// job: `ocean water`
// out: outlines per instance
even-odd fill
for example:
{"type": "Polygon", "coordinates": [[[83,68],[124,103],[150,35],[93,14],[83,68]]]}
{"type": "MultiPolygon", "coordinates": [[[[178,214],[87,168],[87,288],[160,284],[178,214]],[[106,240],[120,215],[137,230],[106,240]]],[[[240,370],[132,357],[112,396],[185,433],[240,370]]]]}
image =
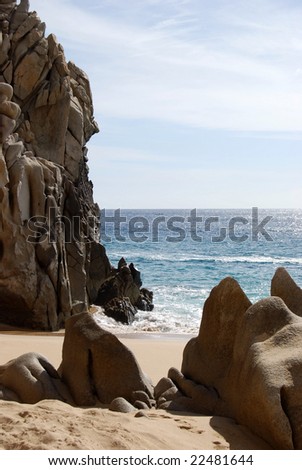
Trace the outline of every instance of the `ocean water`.
{"type": "Polygon", "coordinates": [[[198,332],[204,303],[212,288],[227,276],[232,276],[238,281],[251,301],[254,302],[270,295],[270,283],[276,269],[281,266],[285,267],[297,283],[302,287],[302,210],[279,209],[275,210],[253,208],[240,210],[199,209],[177,210],[102,210],[101,222],[102,242],[105,247],[111,263],[116,266],[120,258],[124,257],[128,263],[133,262],[137,269],[141,271],[143,286],[153,291],[155,309],[151,312],[138,312],[136,319],[131,326],[118,324],[114,320],[103,316],[102,321],[104,326],[115,332],[189,333],[194,334],[198,332]]]}

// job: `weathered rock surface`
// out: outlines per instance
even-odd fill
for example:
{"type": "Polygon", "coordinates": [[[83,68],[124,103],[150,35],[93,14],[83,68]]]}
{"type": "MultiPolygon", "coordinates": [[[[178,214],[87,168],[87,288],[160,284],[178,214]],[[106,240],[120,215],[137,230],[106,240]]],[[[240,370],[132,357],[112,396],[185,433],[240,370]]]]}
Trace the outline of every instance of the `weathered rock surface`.
{"type": "Polygon", "coordinates": [[[230,277],[221,281],[218,286],[213,288],[209,297],[205,303],[198,337],[190,340],[186,346],[183,355],[182,372],[187,378],[192,379],[202,384],[206,384],[210,386],[216,386],[218,382],[224,379],[225,375],[233,356],[233,347],[236,335],[240,328],[240,321],[246,311],[251,305],[251,303],[241,288],[237,281],[230,277]]]}
{"type": "Polygon", "coordinates": [[[276,271],[272,280],[271,285],[271,295],[280,297],[285,303],[292,312],[301,317],[302,317],[302,290],[295,282],[285,268],[281,267],[276,270],[276,271]]]}
{"type": "Polygon", "coordinates": [[[33,404],[45,399],[55,399],[72,403],[72,399],[66,387],[62,382],[57,372],[47,359],[40,354],[32,353],[28,353],[8,362],[7,364],[0,366],[0,399],[17,401],[24,403],[33,404]]]}
{"type": "Polygon", "coordinates": [[[118,322],[125,324],[131,324],[134,320],[136,312],[137,314],[137,309],[132,305],[129,298],[125,297],[120,298],[115,297],[105,304],[104,309],[104,313],[108,316],[114,318],[118,322]]]}
{"type": "MultiPolygon", "coordinates": [[[[98,129],[94,119],[91,93],[88,79],[84,72],[72,63],[66,63],[63,49],[53,34],[45,38],[45,25],[34,12],[29,12],[29,1],[23,0],[19,3],[1,0],[0,5],[1,44],[0,55],[0,82],[13,86],[13,95],[10,107],[18,105],[22,111],[18,117],[9,116],[9,111],[1,108],[2,120],[10,117],[16,132],[5,140],[0,163],[1,175],[0,181],[1,201],[0,228],[0,322],[25,327],[48,330],[58,329],[70,315],[85,311],[96,298],[99,288],[112,270],[104,249],[99,243],[99,209],[93,200],[92,185],[88,177],[86,142],[98,129]]],[[[6,94],[2,91],[0,102],[6,94]]]]}
{"type": "Polygon", "coordinates": [[[95,304],[103,307],[105,314],[122,323],[129,324],[133,322],[137,309],[145,311],[152,311],[153,307],[153,293],[145,288],[141,288],[142,284],[140,272],[134,267],[133,263],[127,264],[124,258],[120,258],[117,269],[113,269],[110,277],[103,283],[98,292],[97,298],[95,300],[95,304]]]}
{"type": "Polygon", "coordinates": [[[98,299],[102,299],[97,303],[105,307],[105,313],[124,323],[131,323],[137,308],[144,310],[153,309],[152,292],[141,288],[139,272],[131,265],[127,266],[129,278],[117,270],[114,275],[104,248],[100,243],[99,209],[93,200],[92,184],[88,177],[87,154],[86,142],[99,130],[93,115],[92,95],[87,75],[72,62],[66,62],[63,49],[53,34],[45,36],[46,27],[35,12],[29,12],[29,0],[23,0],[19,3],[0,0],[0,83],[13,86],[13,94],[8,98],[2,90],[0,115],[1,123],[5,121],[6,136],[0,140],[4,147],[0,159],[1,212],[0,217],[0,322],[33,329],[54,330],[64,326],[65,320],[74,314],[85,311],[98,299]],[[111,302],[108,308],[104,303],[104,294],[107,302],[111,302]],[[116,295],[112,295],[117,284],[116,295]],[[12,114],[17,109],[19,113],[12,114]]]}
{"type": "Polygon", "coordinates": [[[119,341],[116,336],[102,329],[98,323],[98,314],[84,314],[72,316],[66,323],[66,327],[63,348],[63,357],[60,371],[63,381],[70,391],[76,404],[82,406],[94,405],[97,400],[106,404],[110,403],[116,398],[121,397],[130,402],[132,401],[132,393],[136,391],[144,391],[151,399],[153,395],[153,387],[149,379],[145,376],[131,351],[119,341]]]}
{"type": "Polygon", "coordinates": [[[169,372],[169,377],[183,395],[168,402],[161,401],[162,407],[174,410],[186,410],[232,417],[268,442],[276,449],[302,449],[302,319],[291,311],[279,297],[270,297],[251,305],[249,301],[235,280],[227,278],[214,288],[205,304],[199,335],[188,343],[183,354],[182,373],[172,368],[169,372]]]}

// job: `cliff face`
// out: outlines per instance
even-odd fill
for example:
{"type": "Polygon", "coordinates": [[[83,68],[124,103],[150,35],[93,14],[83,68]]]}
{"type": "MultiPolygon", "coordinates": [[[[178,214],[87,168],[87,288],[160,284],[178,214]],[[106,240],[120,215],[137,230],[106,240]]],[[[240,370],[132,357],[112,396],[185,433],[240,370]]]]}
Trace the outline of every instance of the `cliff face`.
{"type": "MultiPolygon", "coordinates": [[[[66,318],[73,314],[85,311],[96,298],[100,286],[109,275],[111,267],[104,249],[99,242],[99,209],[93,200],[92,185],[89,180],[85,145],[98,128],[93,116],[92,98],[88,79],[84,72],[72,63],[66,63],[63,50],[53,34],[45,38],[45,26],[35,12],[29,12],[29,0],[23,0],[19,3],[0,0],[1,47],[0,52],[0,82],[13,86],[12,101],[19,105],[21,113],[16,122],[15,131],[3,144],[0,172],[0,322],[26,327],[53,330],[63,326],[66,318]]],[[[6,99],[2,92],[0,102],[6,99]]]]}

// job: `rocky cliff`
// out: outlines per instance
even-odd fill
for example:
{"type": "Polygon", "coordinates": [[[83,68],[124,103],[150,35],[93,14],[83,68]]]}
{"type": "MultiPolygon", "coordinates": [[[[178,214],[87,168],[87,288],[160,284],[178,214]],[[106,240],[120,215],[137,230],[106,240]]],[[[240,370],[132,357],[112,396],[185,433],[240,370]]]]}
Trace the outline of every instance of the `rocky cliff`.
{"type": "MultiPolygon", "coordinates": [[[[18,326],[51,330],[59,328],[70,315],[84,311],[96,298],[99,288],[110,272],[111,267],[103,247],[99,242],[99,209],[93,200],[92,185],[88,177],[86,142],[99,130],[94,118],[91,93],[88,79],[84,72],[71,62],[67,63],[61,46],[54,35],[45,36],[45,25],[34,12],[29,12],[29,0],[23,0],[19,3],[0,0],[1,45],[0,54],[0,82],[11,85],[13,89],[13,95],[10,99],[2,86],[0,103],[12,101],[21,108],[19,116],[7,116],[14,119],[15,133],[2,140],[0,195],[1,204],[0,217],[0,321],[18,326]]],[[[8,114],[1,109],[2,115],[8,114]]]]}
{"type": "Polygon", "coordinates": [[[131,323],[138,308],[144,310],[152,310],[152,292],[141,288],[139,274],[131,264],[114,269],[107,258],[104,247],[100,243],[99,208],[93,201],[93,187],[88,175],[86,142],[99,130],[94,119],[92,97],[88,78],[84,72],[71,62],[66,62],[63,49],[53,34],[45,38],[45,25],[35,12],[29,12],[29,0],[22,0],[18,3],[5,0],[0,0],[0,222],[0,323],[43,330],[54,330],[64,326],[67,318],[74,314],[86,311],[93,302],[103,307],[105,313],[124,323],[131,323]]]}

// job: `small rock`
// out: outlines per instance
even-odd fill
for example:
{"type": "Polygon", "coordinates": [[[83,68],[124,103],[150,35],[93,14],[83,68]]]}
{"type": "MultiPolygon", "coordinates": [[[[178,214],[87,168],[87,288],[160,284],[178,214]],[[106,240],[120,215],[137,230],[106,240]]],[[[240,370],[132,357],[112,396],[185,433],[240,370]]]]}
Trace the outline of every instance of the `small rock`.
{"type": "Polygon", "coordinates": [[[150,398],[146,392],[142,391],[135,391],[133,392],[132,393],[132,400],[130,401],[134,402],[139,401],[145,403],[150,409],[152,406],[150,400],[150,398]]]}
{"type": "Polygon", "coordinates": [[[134,407],[138,409],[143,409],[148,410],[149,408],[149,407],[146,403],[142,401],[136,400],[134,404],[134,407]]]}
{"type": "Polygon", "coordinates": [[[138,411],[135,415],[136,418],[140,418],[143,417],[149,419],[150,419],[149,417],[144,411],[140,410],[141,411],[138,411]]]}
{"type": "Polygon", "coordinates": [[[136,408],[130,404],[127,400],[122,397],[117,397],[111,402],[109,406],[109,410],[112,411],[124,413],[130,413],[136,410],[136,408]]]}
{"type": "Polygon", "coordinates": [[[157,407],[160,408],[165,402],[166,404],[166,399],[163,397],[159,398],[159,399],[157,403],[157,407]]]}
{"type": "Polygon", "coordinates": [[[163,377],[157,384],[154,388],[154,395],[156,400],[166,391],[175,385],[172,380],[166,377],[163,377]]]}

